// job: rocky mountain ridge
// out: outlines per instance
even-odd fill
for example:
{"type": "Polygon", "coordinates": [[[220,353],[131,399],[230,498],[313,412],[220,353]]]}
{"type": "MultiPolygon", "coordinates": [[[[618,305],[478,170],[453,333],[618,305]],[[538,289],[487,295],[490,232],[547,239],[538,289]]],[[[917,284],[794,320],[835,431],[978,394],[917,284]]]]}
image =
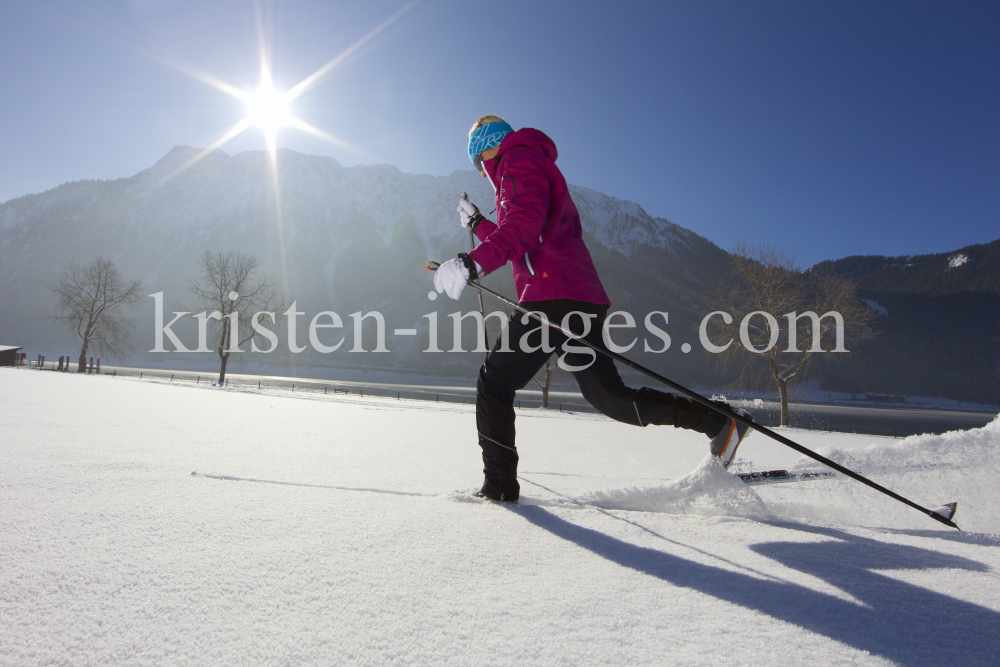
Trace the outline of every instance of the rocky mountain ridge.
{"type": "MultiPolygon", "coordinates": [[[[470,289],[457,304],[428,301],[431,277],[424,267],[428,258],[445,259],[467,248],[468,240],[455,211],[459,193],[466,192],[488,212],[494,195],[488,182],[473,171],[457,171],[446,176],[405,174],[391,165],[344,167],[332,159],[282,150],[277,151],[277,198],[269,157],[262,151],[230,156],[218,149],[191,164],[200,152],[192,147],[176,147],[152,167],[126,179],[67,183],[44,193],[23,196],[0,205],[0,287],[7,314],[0,323],[0,338],[43,344],[72,340],[39,318],[51,309],[52,299],[44,287],[70,261],[86,261],[99,255],[113,259],[126,276],[141,278],[149,293],[164,291],[167,302],[184,305],[188,283],[203,252],[239,249],[258,255],[301,310],[349,312],[377,310],[386,314],[387,327],[427,327],[423,315],[436,307],[445,316],[460,307],[465,313],[478,308],[470,289]]],[[[640,322],[646,309],[668,310],[678,322],[697,314],[699,295],[707,294],[725,253],[705,239],[666,220],[649,216],[639,205],[584,188],[570,188],[580,211],[587,241],[617,307],[637,312],[640,322]]],[[[432,358],[419,354],[427,339],[419,337],[393,346],[393,363],[422,364],[463,373],[480,362],[454,355],[432,358]]],[[[152,299],[139,315],[139,350],[152,348],[152,299]]],[[[711,379],[703,364],[679,357],[675,362],[692,371],[699,381],[711,379]]],[[[512,292],[508,271],[502,269],[488,279],[494,287],[512,292]]],[[[441,349],[450,349],[450,321],[442,319],[441,349]]],[[[376,363],[364,358],[338,358],[317,363],[376,363]]]]}
{"type": "MultiPolygon", "coordinates": [[[[75,346],[72,337],[42,318],[54,305],[46,287],[69,261],[85,262],[99,255],[113,260],[127,277],[142,279],[148,294],[163,291],[168,304],[186,305],[188,286],[204,251],[242,250],[257,255],[301,311],[311,314],[330,309],[342,315],[375,310],[385,314],[387,328],[418,328],[419,336],[391,340],[391,355],[339,353],[291,358],[285,350],[266,358],[277,367],[304,363],[331,367],[373,364],[468,375],[481,363],[481,354],[427,353],[427,312],[439,312],[439,348],[452,349],[450,312],[479,310],[475,295],[468,289],[457,304],[446,299],[430,301],[431,277],[424,266],[427,259],[446,259],[467,248],[469,239],[454,210],[463,191],[486,212],[492,209],[493,188],[474,171],[458,171],[445,176],[407,174],[390,165],[343,167],[336,160],[279,149],[274,173],[268,153],[212,151],[198,161],[199,149],[178,146],[151,167],[131,177],[110,181],[78,181],[0,204],[0,342],[41,346],[75,346]]],[[[1000,403],[990,365],[1000,366],[995,342],[999,242],[943,254],[906,258],[852,257],[819,265],[857,279],[863,297],[889,313],[880,319],[881,336],[858,354],[863,363],[822,370],[822,388],[848,392],[909,393],[1000,403]]],[[[712,242],[668,220],[649,216],[638,204],[573,185],[570,190],[581,215],[585,238],[615,308],[632,312],[640,324],[649,311],[668,312],[672,346],[663,354],[643,353],[641,341],[632,352],[639,361],[684,383],[721,388],[727,380],[697,342],[697,326],[704,314],[716,309],[717,280],[729,271],[729,254],[712,242]],[[693,345],[691,353],[680,352],[682,342],[693,345]]],[[[152,349],[153,305],[150,298],[137,315],[137,350],[152,349]]],[[[509,272],[504,268],[486,279],[489,286],[511,294],[509,272]]],[[[470,342],[476,337],[469,321],[462,338],[470,342]]],[[[161,362],[147,353],[141,363],[161,362]]]]}

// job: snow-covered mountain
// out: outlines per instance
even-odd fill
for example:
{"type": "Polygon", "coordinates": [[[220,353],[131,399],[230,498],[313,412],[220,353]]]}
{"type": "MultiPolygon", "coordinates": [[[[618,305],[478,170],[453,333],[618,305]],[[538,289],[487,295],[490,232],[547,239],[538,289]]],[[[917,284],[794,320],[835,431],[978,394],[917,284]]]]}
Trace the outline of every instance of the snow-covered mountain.
{"type": "MultiPolygon", "coordinates": [[[[458,171],[446,176],[407,174],[390,165],[344,167],[332,159],[279,150],[276,157],[278,192],[267,152],[245,152],[231,157],[219,149],[190,165],[200,150],[178,146],[148,170],[116,181],[78,181],[0,204],[0,343],[77,353],[75,339],[43,317],[55,303],[45,287],[71,261],[87,262],[100,255],[112,259],[127,278],[141,278],[148,294],[164,291],[167,304],[189,304],[187,289],[203,253],[238,249],[258,256],[307,316],[333,309],[351,326],[350,312],[381,311],[389,334],[396,328],[418,329],[418,336],[392,339],[389,354],[352,354],[346,349],[327,355],[305,353],[290,361],[288,351],[254,357],[283,370],[291,363],[408,368],[472,374],[482,355],[418,353],[427,347],[427,312],[439,312],[439,348],[452,349],[450,312],[479,310],[474,291],[468,289],[458,304],[444,298],[430,302],[431,276],[424,266],[427,259],[447,259],[468,248],[468,234],[458,225],[457,198],[463,191],[489,215],[494,197],[491,186],[474,171],[458,171]]],[[[820,265],[858,280],[862,296],[889,313],[878,318],[879,337],[859,353],[860,362],[821,370],[823,388],[842,392],[939,396],[982,403],[1000,403],[995,374],[1000,366],[997,319],[1000,308],[1000,288],[996,281],[1000,242],[940,254],[906,258],[854,257],[820,265]]],[[[637,360],[682,382],[721,389],[727,380],[698,342],[697,324],[715,305],[717,277],[729,271],[729,255],[710,241],[669,221],[649,216],[640,205],[582,187],[570,187],[581,216],[587,243],[615,308],[631,311],[641,327],[646,312],[669,311],[670,350],[662,354],[643,353],[641,343],[629,352],[637,360]],[[683,342],[692,344],[691,353],[682,353],[683,342]]],[[[149,298],[137,315],[136,349],[143,352],[153,347],[153,300],[149,298]]],[[[509,271],[504,268],[486,279],[489,286],[512,295],[509,271]]],[[[177,356],[147,355],[143,363],[177,364],[177,356]]],[[[194,322],[178,331],[194,347],[194,322]]],[[[475,338],[472,321],[465,322],[466,350],[475,338]]],[[[366,341],[373,322],[366,320],[366,341]]]]}
{"type": "Polygon", "coordinates": [[[1000,240],[973,245],[945,253],[901,257],[855,256],[821,263],[815,268],[849,276],[858,283],[859,293],[879,315],[875,323],[880,333],[864,350],[866,361],[845,372],[833,368],[824,378],[827,388],[840,391],[939,396],[948,396],[979,403],[1000,403],[1000,240]]]}
{"type": "MultiPolygon", "coordinates": [[[[68,183],[43,193],[24,196],[0,205],[0,294],[3,300],[0,340],[37,345],[70,342],[66,335],[41,318],[54,303],[45,287],[70,260],[85,262],[97,256],[112,258],[127,278],[142,278],[148,294],[163,291],[168,303],[182,304],[202,253],[239,249],[259,256],[305,313],[333,310],[344,316],[354,311],[380,310],[388,327],[427,327],[421,315],[437,308],[443,317],[457,309],[454,304],[428,301],[431,278],[424,266],[427,258],[446,259],[467,248],[468,240],[455,211],[458,195],[464,191],[488,213],[492,208],[493,188],[474,171],[458,171],[446,176],[407,174],[390,165],[343,167],[333,159],[283,150],[277,151],[277,201],[270,162],[266,152],[247,152],[231,156],[218,149],[184,169],[201,151],[179,145],[152,167],[127,179],[68,183]]],[[[672,324],[683,326],[684,316],[699,310],[716,272],[713,266],[727,255],[711,242],[666,220],[650,217],[639,205],[581,187],[570,188],[581,214],[588,243],[616,306],[634,310],[639,321],[647,310],[669,310],[672,324]]],[[[449,357],[427,361],[415,353],[421,339],[396,342],[391,363],[478,363],[449,357]]],[[[151,349],[152,298],[139,315],[138,349],[151,349]]],[[[470,289],[458,305],[466,312],[477,309],[470,289]]],[[[342,358],[332,363],[390,363],[386,360],[342,358]]],[[[450,321],[443,318],[442,343],[450,345],[450,321]]],[[[511,282],[506,269],[493,278],[494,286],[511,282]]],[[[678,359],[684,366],[700,366],[678,359]]]]}

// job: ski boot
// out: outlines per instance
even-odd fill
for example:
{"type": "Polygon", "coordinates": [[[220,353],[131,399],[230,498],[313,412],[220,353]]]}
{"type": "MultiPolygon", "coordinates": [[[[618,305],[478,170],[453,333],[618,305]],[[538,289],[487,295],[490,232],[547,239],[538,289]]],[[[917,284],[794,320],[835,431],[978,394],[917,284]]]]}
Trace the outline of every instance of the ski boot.
{"type": "MultiPolygon", "coordinates": [[[[725,423],[720,433],[711,439],[710,446],[710,453],[719,460],[725,468],[729,467],[742,440],[746,438],[752,430],[750,427],[731,418],[727,418],[725,423]]],[[[746,418],[752,420],[752,416],[748,412],[734,407],[733,411],[746,418]]]]}

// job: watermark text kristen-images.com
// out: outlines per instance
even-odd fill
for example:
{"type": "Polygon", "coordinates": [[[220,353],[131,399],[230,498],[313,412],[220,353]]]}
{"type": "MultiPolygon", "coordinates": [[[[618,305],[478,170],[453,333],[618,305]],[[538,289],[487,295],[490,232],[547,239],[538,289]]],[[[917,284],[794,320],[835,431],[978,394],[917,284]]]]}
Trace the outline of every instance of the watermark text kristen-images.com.
{"type": "MultiPolygon", "coordinates": [[[[263,311],[255,313],[251,319],[252,331],[269,345],[263,349],[258,347],[255,339],[250,339],[250,352],[267,354],[279,348],[278,335],[267,325],[278,326],[279,318],[285,318],[284,326],[289,350],[295,354],[311,349],[325,355],[340,350],[346,341],[346,334],[336,341],[321,341],[321,331],[344,329],[343,319],[334,311],[323,311],[301,320],[307,313],[297,310],[294,302],[282,313],[263,311]],[[299,325],[307,320],[308,346],[299,344],[299,325]]],[[[249,351],[239,347],[239,312],[224,315],[219,311],[197,313],[173,312],[173,319],[165,323],[163,291],[148,296],[154,299],[154,347],[150,352],[214,352],[208,346],[208,321],[228,319],[233,345],[223,352],[237,353],[249,351]],[[197,321],[198,347],[192,350],[184,345],[171,328],[189,316],[197,321]],[[172,350],[165,348],[165,340],[169,340],[172,350]]],[[[494,317],[501,327],[501,350],[510,351],[506,314],[498,310],[484,316],[478,311],[463,313],[457,311],[448,315],[452,320],[453,344],[450,350],[438,348],[438,311],[422,315],[428,322],[428,346],[424,353],[486,352],[484,341],[485,322],[494,317]],[[464,350],[462,338],[462,323],[471,318],[478,326],[475,349],[464,350]]],[[[828,352],[821,347],[821,321],[827,318],[833,319],[836,345],[830,352],[848,352],[844,345],[844,320],[839,312],[831,311],[819,316],[813,311],[792,312],[781,315],[787,322],[788,342],[786,352],[828,352]],[[810,322],[811,346],[806,350],[799,349],[797,338],[797,325],[802,318],[810,322]]],[[[739,324],[738,336],[741,344],[749,351],[766,354],[779,343],[780,331],[777,317],[763,311],[755,311],[743,317],[739,324]],[[755,347],[750,338],[750,329],[770,332],[767,346],[755,347]],[[768,329],[761,328],[766,321],[768,329]]],[[[349,314],[353,327],[353,344],[348,351],[352,353],[387,353],[385,317],[379,311],[359,312],[349,314]],[[369,350],[364,348],[362,337],[365,320],[373,320],[376,327],[376,346],[369,350]]],[[[628,344],[615,343],[611,330],[633,331],[637,325],[635,317],[626,311],[614,311],[607,315],[601,331],[604,344],[615,353],[629,352],[639,341],[634,332],[628,344]]],[[[665,353],[671,346],[671,336],[660,326],[669,324],[667,311],[651,311],[643,319],[645,331],[653,338],[643,337],[643,352],[665,353]]],[[[596,356],[594,351],[569,339],[561,345],[560,367],[571,372],[587,368],[596,356]],[[569,365],[565,360],[565,353],[582,354],[591,358],[585,365],[569,365]]],[[[699,341],[703,349],[714,354],[725,352],[735,341],[731,338],[723,344],[717,344],[708,337],[708,325],[713,318],[720,318],[725,325],[734,324],[733,316],[723,311],[713,311],[704,317],[699,326],[699,341]]],[[[538,323],[537,327],[526,332],[517,343],[523,352],[556,351],[549,341],[549,327],[538,323]]],[[[595,315],[575,311],[566,315],[558,325],[567,330],[572,330],[582,323],[579,336],[588,336],[595,315]]],[[[417,336],[415,328],[393,329],[393,336],[417,336]]],[[[531,321],[528,315],[515,314],[527,325],[531,321]]],[[[683,354],[692,351],[690,343],[682,343],[683,354]]],[[[427,297],[433,301],[438,295],[431,291],[427,297]]],[[[616,335],[619,340],[629,334],[620,333],[616,335]]]]}

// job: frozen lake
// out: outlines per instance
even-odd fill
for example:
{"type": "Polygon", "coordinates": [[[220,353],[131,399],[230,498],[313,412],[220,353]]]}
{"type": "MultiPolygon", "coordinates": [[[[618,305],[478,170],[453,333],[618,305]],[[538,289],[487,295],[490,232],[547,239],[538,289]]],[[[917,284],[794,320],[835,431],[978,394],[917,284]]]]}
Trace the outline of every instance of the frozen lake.
{"type": "MultiPolygon", "coordinates": [[[[983,427],[997,415],[993,413],[949,409],[802,403],[795,403],[790,406],[792,427],[839,432],[902,437],[926,433],[934,434],[983,427]]],[[[294,382],[297,391],[332,391],[337,388],[377,396],[464,403],[474,403],[475,392],[474,379],[462,384],[451,378],[398,379],[387,381],[364,378],[361,371],[343,374],[349,379],[328,380],[307,377],[293,378],[286,376],[228,373],[229,382],[239,385],[289,389],[294,382]]],[[[184,381],[213,382],[217,374],[196,371],[105,367],[107,373],[117,368],[119,373],[161,377],[184,381]]],[[[580,412],[594,412],[578,392],[552,390],[550,394],[550,407],[557,410],[580,412]]],[[[747,406],[757,421],[766,426],[779,425],[779,403],[764,401],[762,407],[747,406]]],[[[541,393],[531,384],[517,394],[522,408],[540,406],[541,393]]]]}

